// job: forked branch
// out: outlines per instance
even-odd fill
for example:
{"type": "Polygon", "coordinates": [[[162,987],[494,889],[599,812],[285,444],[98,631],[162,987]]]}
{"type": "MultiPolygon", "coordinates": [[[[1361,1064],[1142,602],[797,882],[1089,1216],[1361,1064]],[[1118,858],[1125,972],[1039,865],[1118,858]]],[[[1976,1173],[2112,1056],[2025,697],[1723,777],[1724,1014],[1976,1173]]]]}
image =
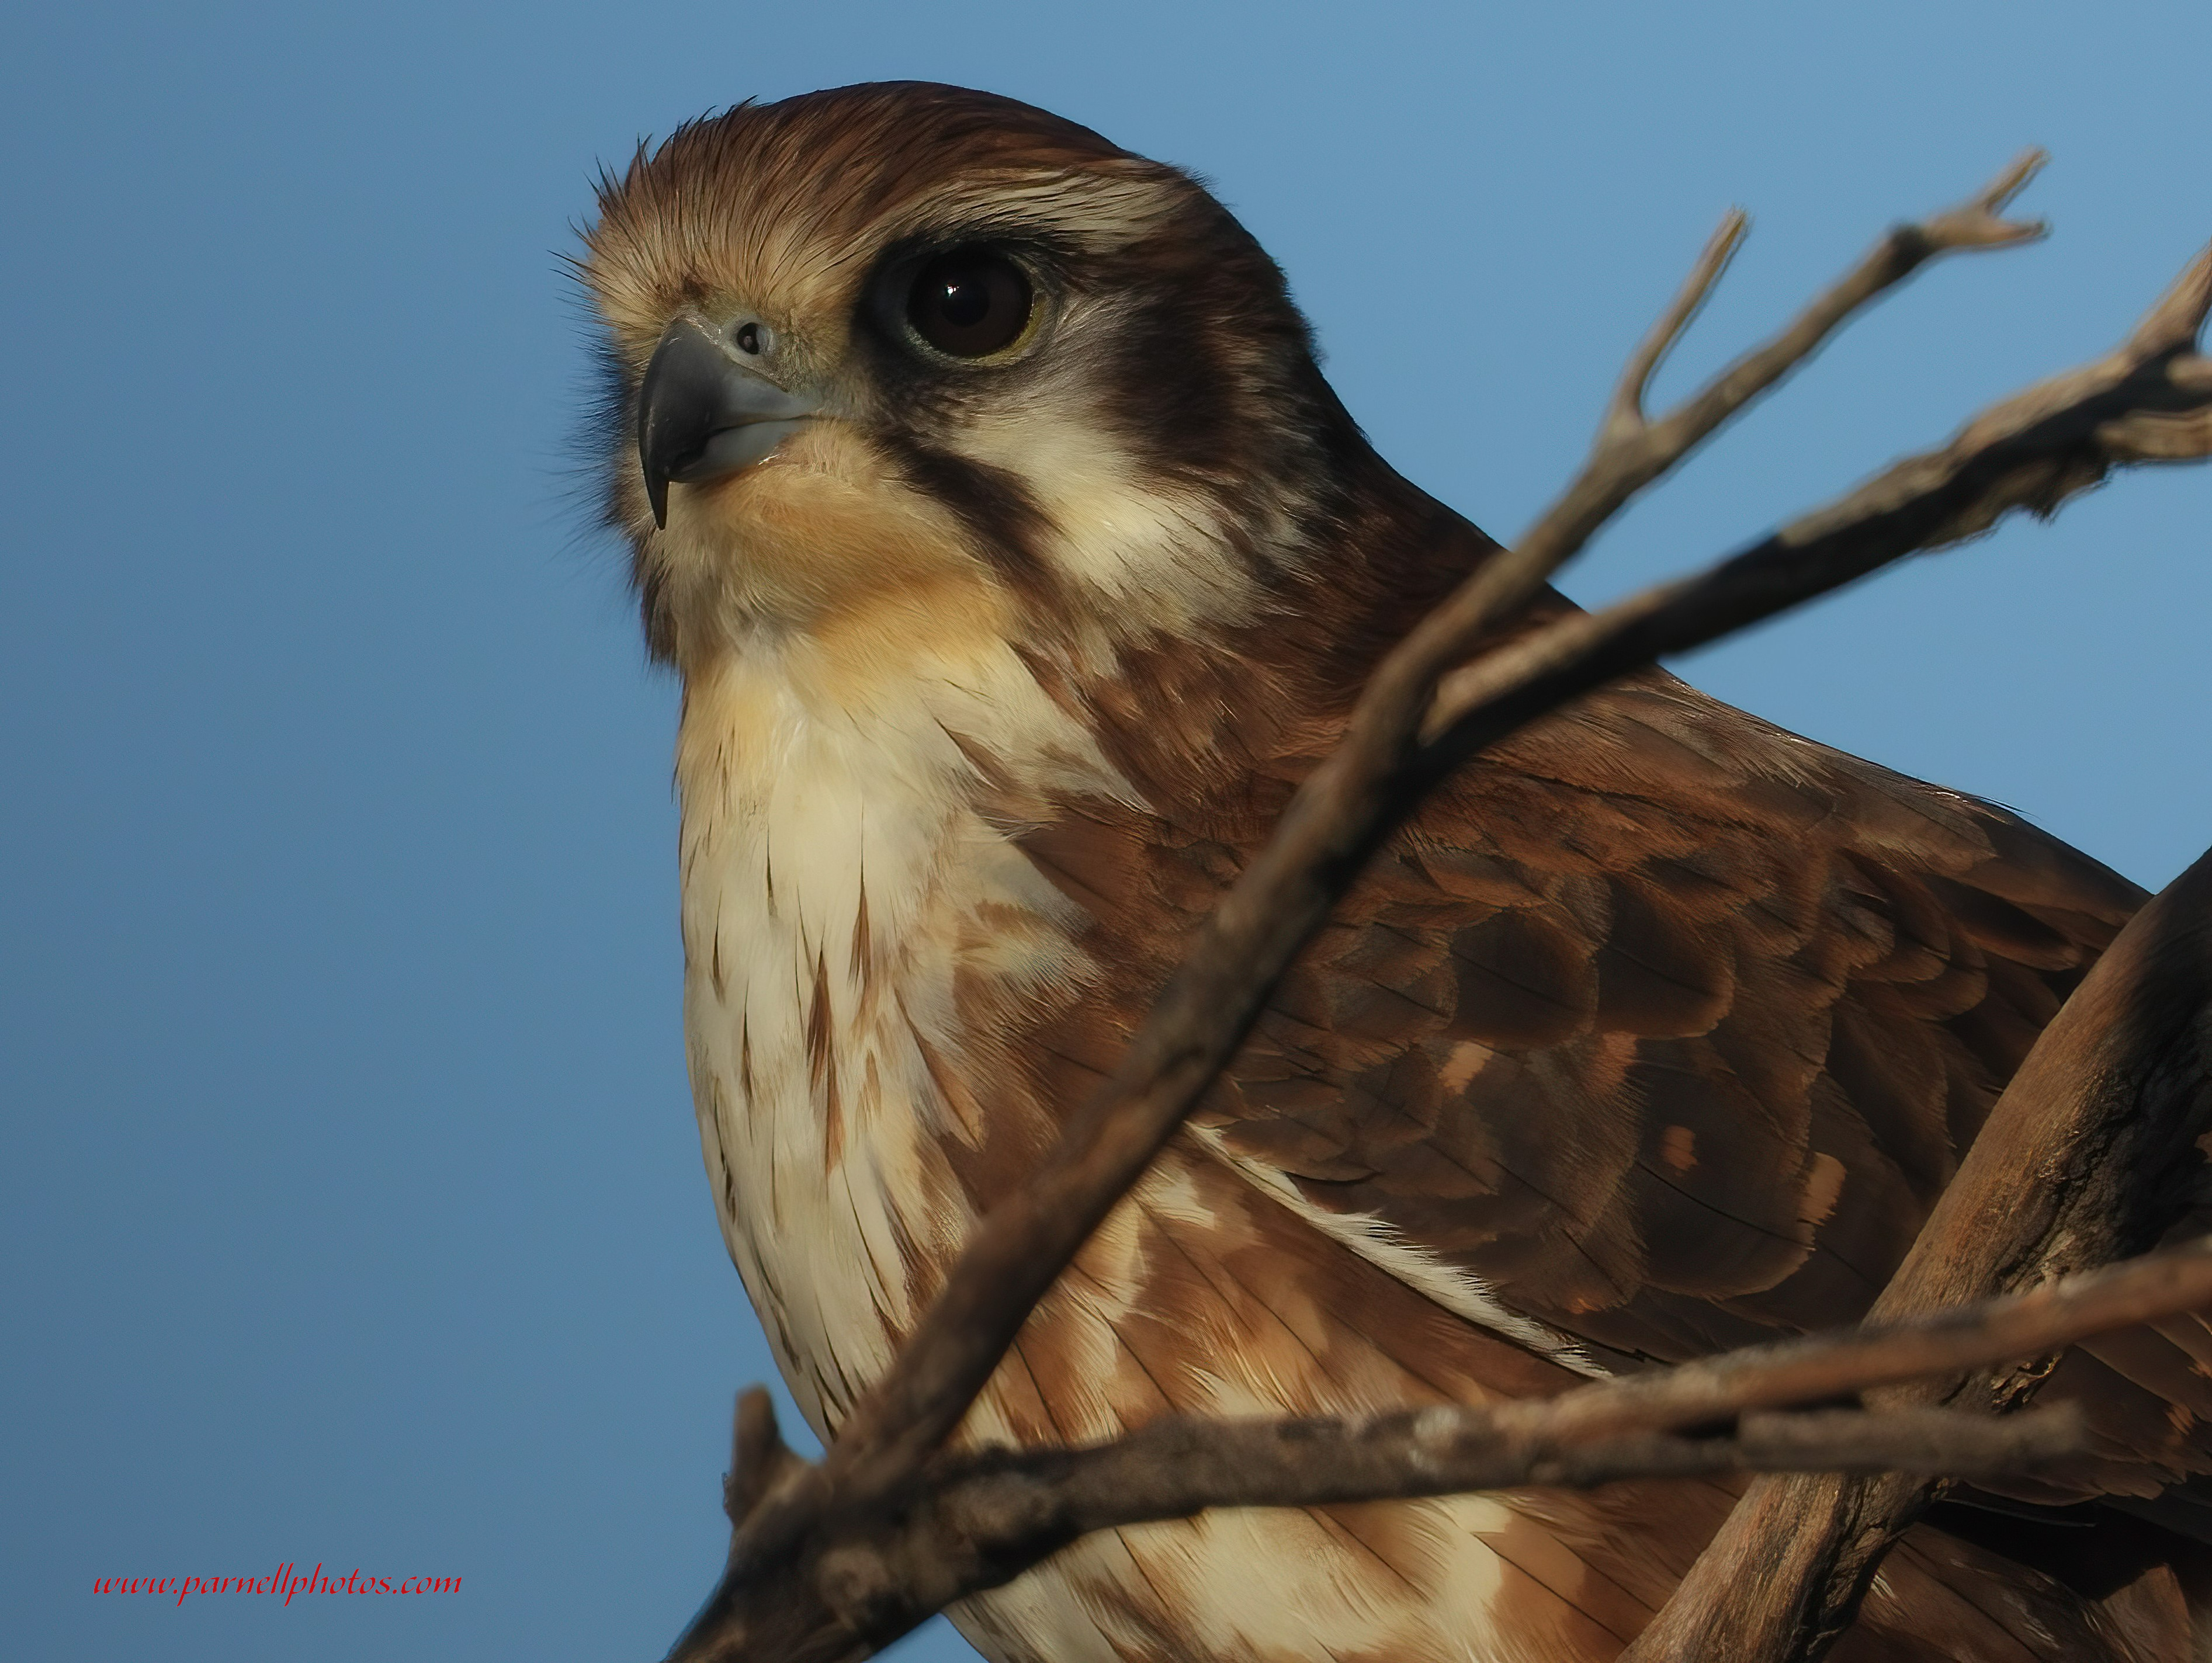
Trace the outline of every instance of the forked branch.
{"type": "Polygon", "coordinates": [[[2154,462],[2199,461],[2212,454],[2212,363],[2192,349],[2212,300],[2212,246],[2199,254],[2121,347],[2104,358],[2036,385],[1981,412],[1943,447],[1905,458],[1851,492],[1698,574],[1650,588],[1596,613],[1571,615],[1487,654],[1445,677],[1423,728],[1429,768],[1444,769],[1571,698],[1662,657],[1703,645],[1820,595],[1908,555],[1952,545],[1985,531],[2007,513],[2023,508],[2047,517],[2068,498],[2102,482],[2114,467],[2154,462]]]}
{"type": "Polygon", "coordinates": [[[1710,240],[1677,294],[1630,357],[1601,425],[1597,444],[1602,448],[1620,444],[1646,431],[1651,424],[1644,405],[1652,376],[1699,313],[1748,233],[1749,220],[1741,209],[1731,209],[1710,240]]]}

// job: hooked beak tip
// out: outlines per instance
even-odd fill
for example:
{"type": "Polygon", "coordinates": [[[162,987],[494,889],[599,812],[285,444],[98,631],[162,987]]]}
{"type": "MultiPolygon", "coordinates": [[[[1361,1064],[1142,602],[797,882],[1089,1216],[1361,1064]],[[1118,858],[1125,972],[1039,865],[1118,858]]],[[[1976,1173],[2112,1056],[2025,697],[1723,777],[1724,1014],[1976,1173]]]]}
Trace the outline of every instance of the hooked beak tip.
{"type": "Polygon", "coordinates": [[[818,397],[788,391],[737,361],[696,319],[682,316],[669,325],[647,365],[639,391],[636,433],[639,463],[656,528],[666,530],[671,483],[698,484],[736,472],[761,459],[800,425],[822,410],[818,397]]]}

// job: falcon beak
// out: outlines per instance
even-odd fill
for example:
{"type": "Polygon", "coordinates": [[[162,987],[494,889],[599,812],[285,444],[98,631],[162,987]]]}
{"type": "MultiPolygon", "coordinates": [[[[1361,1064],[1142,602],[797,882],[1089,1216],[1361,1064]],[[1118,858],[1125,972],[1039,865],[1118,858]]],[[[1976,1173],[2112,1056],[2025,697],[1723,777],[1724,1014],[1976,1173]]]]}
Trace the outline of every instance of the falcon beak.
{"type": "Polygon", "coordinates": [[[665,331],[645,372],[638,403],[638,448],[646,488],[657,526],[665,529],[669,483],[696,483],[732,474],[761,459],[821,410],[819,399],[787,391],[744,364],[718,337],[693,319],[679,318],[665,331]]]}

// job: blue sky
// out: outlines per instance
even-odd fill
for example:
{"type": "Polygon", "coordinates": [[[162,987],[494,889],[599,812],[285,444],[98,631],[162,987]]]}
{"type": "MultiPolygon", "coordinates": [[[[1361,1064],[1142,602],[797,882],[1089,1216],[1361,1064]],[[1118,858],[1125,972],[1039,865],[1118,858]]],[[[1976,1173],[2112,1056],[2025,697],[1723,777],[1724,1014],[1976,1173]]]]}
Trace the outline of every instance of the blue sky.
{"type": "MultiPolygon", "coordinates": [[[[729,1396],[770,1369],[714,1229],[681,1069],[669,759],[674,687],[645,665],[616,561],[575,508],[568,445],[587,372],[578,299],[559,268],[597,164],[710,106],[870,78],[950,79],[1029,98],[1206,175],[1286,266],[1350,405],[1401,468],[1502,537],[1524,525],[1577,462],[1619,362],[1731,202],[1754,215],[1753,240],[1662,391],[1772,325],[1890,221],[1964,196],[2029,143],[2055,155],[2025,205],[2055,222],[2045,246],[1953,262],[1919,278],[1607,534],[1567,585],[1586,600],[1712,556],[1948,429],[1983,401],[2106,348],[2212,231],[2201,81],[2212,24],[2202,3],[2082,9],[2030,3],[1421,6],[651,5],[125,6],[16,9],[0,76],[7,168],[0,469],[9,527],[0,560],[0,1287],[9,1366],[0,1373],[0,1630],[13,1656],[95,1662],[657,1657],[713,1578],[729,1396]],[[166,1601],[94,1596],[100,1575],[261,1575],[282,1563],[465,1579],[453,1596],[166,1601]]],[[[1701,684],[1812,736],[2010,804],[2147,883],[2164,883],[2212,837],[2203,725],[2210,472],[2130,476],[2063,513],[1907,568],[1682,666],[1701,684]]],[[[941,1624],[906,1648],[908,1663],[965,1654],[941,1624]]]]}

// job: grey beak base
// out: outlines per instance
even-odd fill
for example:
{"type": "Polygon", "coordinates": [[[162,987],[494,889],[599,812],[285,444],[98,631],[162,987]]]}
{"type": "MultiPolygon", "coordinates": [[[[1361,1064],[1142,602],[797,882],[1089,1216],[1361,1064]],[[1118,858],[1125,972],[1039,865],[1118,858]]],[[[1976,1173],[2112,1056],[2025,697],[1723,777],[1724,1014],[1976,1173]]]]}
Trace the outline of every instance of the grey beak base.
{"type": "Polygon", "coordinates": [[[742,364],[713,334],[690,319],[678,319],[665,332],[647,367],[639,393],[637,439],[640,464],[656,525],[665,529],[670,483],[693,483],[732,473],[761,459],[819,409],[818,400],[787,391],[742,364]]]}

